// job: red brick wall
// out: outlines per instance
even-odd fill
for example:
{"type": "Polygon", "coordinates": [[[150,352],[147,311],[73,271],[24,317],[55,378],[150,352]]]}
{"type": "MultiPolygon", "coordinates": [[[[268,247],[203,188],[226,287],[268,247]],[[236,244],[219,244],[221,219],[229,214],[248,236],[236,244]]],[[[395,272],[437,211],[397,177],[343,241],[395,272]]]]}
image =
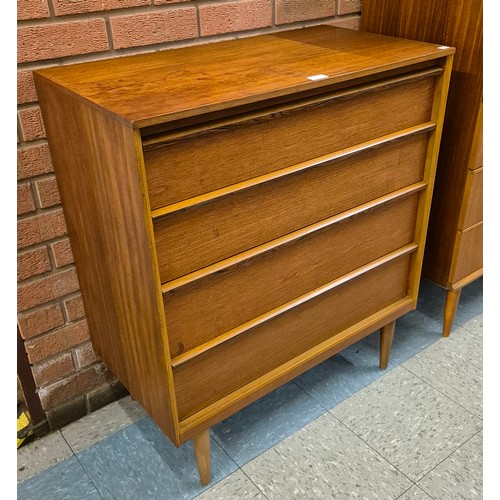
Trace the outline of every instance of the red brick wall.
{"type": "Polygon", "coordinates": [[[56,428],[89,412],[124,394],[124,389],[107,371],[92,349],[64,219],[32,76],[32,70],[44,67],[201,43],[326,23],[356,29],[359,21],[360,0],[34,0],[18,0],[18,259],[18,321],[42,404],[52,428],[56,428]]]}

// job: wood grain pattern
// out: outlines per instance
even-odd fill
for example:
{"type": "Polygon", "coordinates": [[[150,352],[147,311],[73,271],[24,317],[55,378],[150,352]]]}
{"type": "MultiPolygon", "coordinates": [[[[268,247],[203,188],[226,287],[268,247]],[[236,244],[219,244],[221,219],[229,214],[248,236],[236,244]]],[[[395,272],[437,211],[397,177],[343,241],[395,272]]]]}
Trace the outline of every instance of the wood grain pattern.
{"type": "Polygon", "coordinates": [[[154,222],[155,234],[161,278],[163,282],[173,279],[330,216],[416,182],[422,179],[427,147],[427,134],[420,134],[352,157],[280,179],[222,198],[210,203],[166,216],[154,222]],[[191,252],[185,253],[184,248],[189,248],[191,252]]]}
{"type": "Polygon", "coordinates": [[[171,374],[167,366],[168,346],[164,341],[163,326],[158,306],[161,302],[158,278],[154,271],[152,250],[153,246],[147,230],[149,209],[143,196],[133,129],[59,91],[36,75],[37,88],[61,196],[91,336],[94,348],[106,364],[173,442],[178,442],[173,395],[170,390],[171,374]],[[61,123],[65,124],[62,134],[61,123]]]}
{"type": "Polygon", "coordinates": [[[375,330],[382,328],[389,321],[394,320],[415,308],[413,299],[404,298],[388,306],[365,318],[351,327],[317,345],[242,387],[180,422],[180,434],[183,441],[192,438],[201,430],[217,423],[285,383],[370,334],[375,330]]]}
{"type": "Polygon", "coordinates": [[[210,453],[210,433],[208,429],[193,437],[195,456],[198,468],[201,485],[209,485],[211,478],[210,453]]]}
{"type": "Polygon", "coordinates": [[[222,273],[218,273],[169,292],[164,296],[165,312],[167,318],[171,355],[176,356],[313,289],[413,241],[416,215],[419,195],[414,194],[346,220],[294,242],[233,266],[222,273]]]}
{"type": "Polygon", "coordinates": [[[231,267],[268,252],[276,250],[281,246],[291,243],[318,231],[320,231],[350,218],[381,206],[392,201],[426,189],[427,185],[425,181],[420,181],[372,200],[312,224],[260,245],[255,246],[248,250],[235,255],[163,284],[162,283],[161,289],[164,294],[211,275],[218,273],[224,272],[231,267]]]}
{"type": "Polygon", "coordinates": [[[362,28],[374,32],[452,46],[458,48],[455,55],[440,153],[424,263],[424,276],[446,287],[453,281],[450,273],[455,253],[456,233],[462,208],[468,167],[477,168],[482,165],[482,141],[483,7],[481,0],[458,2],[451,0],[436,2],[429,0],[364,0],[361,24],[362,28]]]}
{"type": "Polygon", "coordinates": [[[443,326],[443,336],[448,338],[451,332],[455,316],[459,302],[461,293],[461,288],[455,290],[448,290],[446,299],[444,315],[443,326]]]}
{"type": "Polygon", "coordinates": [[[91,105],[97,106],[138,127],[146,126],[232,107],[273,97],[290,95],[302,91],[319,88],[399,68],[449,55],[452,51],[439,51],[437,47],[407,40],[395,40],[353,30],[320,26],[210,44],[88,63],[40,70],[43,75],[84,99],[91,105]],[[329,75],[327,80],[311,81],[308,77],[319,73],[329,75]]]}
{"type": "Polygon", "coordinates": [[[388,325],[415,306],[414,285],[420,275],[423,247],[451,58],[455,49],[354,31],[321,26],[175,50],[38,70],[35,75],[95,349],[176,446],[193,437],[202,484],[210,482],[209,427],[371,332],[388,325]],[[306,77],[319,73],[328,74],[325,80],[313,81],[306,77]]]}
{"type": "Polygon", "coordinates": [[[466,184],[464,192],[464,201],[462,205],[462,212],[459,219],[458,228],[460,230],[466,229],[474,225],[483,220],[483,167],[468,171],[466,184]]]}
{"type": "Polygon", "coordinates": [[[380,333],[380,362],[379,364],[381,369],[386,369],[388,365],[393,338],[396,324],[396,321],[392,321],[381,328],[380,333]]]}
{"type": "Polygon", "coordinates": [[[453,283],[463,280],[469,275],[478,270],[483,268],[483,222],[479,223],[462,231],[457,231],[456,253],[453,260],[450,272],[450,281],[453,283]]]}
{"type": "Polygon", "coordinates": [[[308,349],[331,337],[377,311],[405,297],[407,293],[410,256],[404,256],[359,277],[338,288],[324,294],[261,326],[198,357],[174,370],[174,377],[179,414],[181,420],[234,391],[282,364],[308,349]],[[382,279],[386,286],[379,287],[382,279]]]}
{"type": "Polygon", "coordinates": [[[362,93],[342,98],[337,98],[327,95],[313,103],[289,110],[283,105],[280,111],[269,110],[269,114],[231,126],[215,127],[204,133],[199,132],[182,139],[145,148],[144,153],[151,205],[154,209],[189,198],[324,155],[388,134],[427,122],[430,118],[435,78],[427,78],[419,81],[401,84],[398,79],[386,89],[374,91],[371,86],[362,93]],[[259,147],[265,140],[266,148],[259,147]]]}

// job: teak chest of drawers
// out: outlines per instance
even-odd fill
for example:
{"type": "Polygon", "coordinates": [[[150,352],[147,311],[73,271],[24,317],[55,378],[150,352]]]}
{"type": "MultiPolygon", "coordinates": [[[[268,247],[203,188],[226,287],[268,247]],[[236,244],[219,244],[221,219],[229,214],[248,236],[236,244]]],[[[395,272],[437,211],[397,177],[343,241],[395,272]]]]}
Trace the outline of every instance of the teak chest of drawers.
{"type": "Polygon", "coordinates": [[[332,27],[322,26],[175,50],[41,70],[35,76],[93,343],[98,354],[176,446],[193,437],[202,483],[209,482],[209,427],[347,346],[382,327],[381,366],[386,367],[396,318],[415,308],[436,162],[454,49],[332,27]]]}
{"type": "Polygon", "coordinates": [[[423,276],[448,289],[443,324],[443,335],[448,336],[451,331],[462,288],[483,275],[483,218],[482,214],[483,196],[482,120],[483,68],[483,0],[442,0],[438,2],[431,0],[364,0],[362,22],[364,29],[383,34],[454,46],[456,50],[436,176],[436,188],[434,194],[423,268],[423,276]]]}

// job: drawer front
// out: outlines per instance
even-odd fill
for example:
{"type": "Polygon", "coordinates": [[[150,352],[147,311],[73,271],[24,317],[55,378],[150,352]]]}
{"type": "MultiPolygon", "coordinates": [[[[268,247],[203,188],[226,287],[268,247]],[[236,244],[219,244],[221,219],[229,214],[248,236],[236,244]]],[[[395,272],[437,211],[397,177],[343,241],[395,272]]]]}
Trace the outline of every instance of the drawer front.
{"type": "Polygon", "coordinates": [[[176,356],[310,291],[414,241],[415,225],[419,195],[415,193],[342,221],[295,241],[233,266],[220,273],[216,273],[166,293],[164,300],[171,356],[176,356]]]}
{"type": "Polygon", "coordinates": [[[457,232],[456,247],[456,252],[452,265],[450,282],[455,283],[465,278],[471,274],[479,270],[483,267],[483,224],[479,223],[475,226],[466,230],[457,232]]]}
{"type": "Polygon", "coordinates": [[[220,198],[210,203],[167,215],[155,221],[154,227],[161,280],[165,282],[224,259],[341,212],[421,180],[423,176],[428,140],[427,134],[418,134],[372,150],[289,176],[220,198]]]}
{"type": "Polygon", "coordinates": [[[483,169],[481,168],[474,170],[469,170],[466,183],[462,212],[457,229],[463,230],[472,226],[483,220],[483,169]]]}
{"type": "MultiPolygon", "coordinates": [[[[405,297],[407,294],[411,255],[406,255],[377,268],[294,309],[220,346],[213,349],[174,369],[174,383],[179,414],[181,420],[193,414],[322,342],[332,337],[385,307],[405,297]]],[[[374,358],[374,365],[378,362],[374,358]]]]}
{"type": "Polygon", "coordinates": [[[154,209],[199,195],[282,168],[314,158],[425,122],[430,120],[435,78],[429,77],[423,80],[397,85],[387,89],[367,92],[355,97],[340,99],[288,112],[275,113],[231,126],[220,127],[169,143],[146,146],[144,152],[146,171],[151,207],[154,209]]]}
{"type": "Polygon", "coordinates": [[[480,109],[478,115],[473,141],[471,149],[471,155],[470,159],[469,168],[474,170],[479,168],[483,166],[483,104],[481,100],[480,109]]]}

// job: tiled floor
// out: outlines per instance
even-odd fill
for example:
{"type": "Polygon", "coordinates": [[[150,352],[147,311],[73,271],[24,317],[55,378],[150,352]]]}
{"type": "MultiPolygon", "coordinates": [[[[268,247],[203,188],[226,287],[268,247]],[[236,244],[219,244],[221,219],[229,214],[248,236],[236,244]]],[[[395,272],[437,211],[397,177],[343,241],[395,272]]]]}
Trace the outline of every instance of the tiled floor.
{"type": "Polygon", "coordinates": [[[208,488],[200,487],[191,442],[176,449],[136,404],[127,397],[18,450],[18,499],[86,499],[190,499],[196,497],[202,500],[291,499],[469,500],[482,498],[482,280],[478,280],[463,290],[453,332],[448,340],[441,338],[441,321],[445,292],[429,282],[422,283],[418,309],[398,320],[389,367],[385,372],[378,369],[378,334],[372,335],[287,384],[212,429],[212,482],[208,488]]]}

